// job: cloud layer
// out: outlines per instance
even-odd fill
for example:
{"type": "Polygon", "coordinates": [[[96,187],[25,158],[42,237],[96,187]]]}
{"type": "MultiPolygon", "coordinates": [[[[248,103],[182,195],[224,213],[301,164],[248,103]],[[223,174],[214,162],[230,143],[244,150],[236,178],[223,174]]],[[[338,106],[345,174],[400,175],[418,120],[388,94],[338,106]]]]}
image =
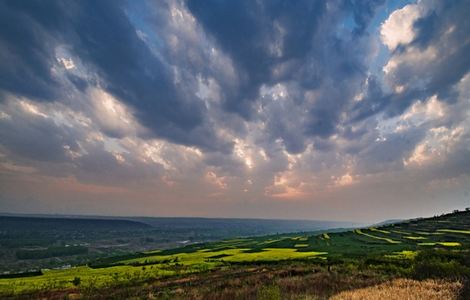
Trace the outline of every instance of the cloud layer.
{"type": "Polygon", "coordinates": [[[469,4],[465,1],[421,1],[396,5],[387,1],[176,1],[74,1],[66,3],[59,1],[2,1],[0,8],[0,210],[78,213],[352,219],[359,220],[420,214],[424,205],[429,213],[467,205],[469,200],[470,150],[470,68],[469,4]]]}

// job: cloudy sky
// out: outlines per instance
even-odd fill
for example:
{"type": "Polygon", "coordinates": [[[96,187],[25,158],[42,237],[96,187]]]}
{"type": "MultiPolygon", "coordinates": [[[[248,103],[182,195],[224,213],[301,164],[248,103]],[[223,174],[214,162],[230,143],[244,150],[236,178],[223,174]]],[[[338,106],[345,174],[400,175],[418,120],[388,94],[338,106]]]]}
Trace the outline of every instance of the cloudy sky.
{"type": "Polygon", "coordinates": [[[430,1],[284,1],[280,0],[252,1],[193,0],[157,1],[28,1],[0,0],[0,212],[129,215],[281,218],[368,221],[430,215],[470,205],[470,0],[430,1]]]}

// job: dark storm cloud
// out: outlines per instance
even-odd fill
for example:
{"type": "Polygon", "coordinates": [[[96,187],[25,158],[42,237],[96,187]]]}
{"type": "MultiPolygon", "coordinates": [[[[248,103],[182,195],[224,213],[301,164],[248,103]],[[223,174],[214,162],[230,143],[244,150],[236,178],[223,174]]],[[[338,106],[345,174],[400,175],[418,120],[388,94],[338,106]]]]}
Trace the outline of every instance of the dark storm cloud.
{"type": "MultiPolygon", "coordinates": [[[[374,11],[383,2],[338,1],[327,4],[323,1],[269,1],[265,2],[245,1],[188,1],[186,5],[207,34],[214,37],[217,45],[232,59],[239,84],[234,86],[212,68],[195,68],[183,54],[176,58],[171,56],[164,45],[158,46],[161,55],[156,55],[138,33],[125,11],[123,2],[109,1],[80,1],[67,3],[50,1],[46,3],[8,1],[2,3],[2,13],[10,26],[2,26],[2,65],[2,90],[35,98],[55,100],[65,91],[49,71],[56,61],[55,46],[64,46],[86,66],[99,75],[101,86],[135,109],[136,118],[156,136],[184,145],[194,145],[206,150],[230,151],[231,144],[217,138],[213,124],[208,121],[208,112],[203,103],[191,91],[195,76],[200,72],[205,78],[213,76],[220,80],[224,95],[223,102],[224,109],[251,120],[257,119],[252,104],[258,99],[260,86],[292,81],[299,82],[300,94],[303,89],[317,90],[318,97],[314,105],[307,108],[309,117],[295,127],[287,125],[288,119],[271,126],[273,139],[282,137],[288,152],[299,153],[304,150],[308,136],[327,137],[335,133],[340,114],[366,71],[362,55],[365,45],[360,40],[374,11]],[[355,38],[334,34],[348,15],[355,21],[348,30],[355,38]],[[175,83],[172,62],[179,68],[183,82],[175,83]]],[[[79,90],[95,84],[75,75],[66,76],[79,90]]],[[[167,28],[162,13],[158,13],[160,27],[167,28]]],[[[168,5],[157,4],[157,9],[168,12],[168,5]]],[[[304,95],[298,95],[295,101],[301,105],[304,95]]]]}
{"type": "Polygon", "coordinates": [[[0,90],[22,95],[41,100],[51,100],[58,96],[59,83],[53,77],[50,70],[55,61],[54,51],[48,46],[55,43],[54,39],[49,30],[56,31],[59,27],[62,11],[60,4],[50,1],[47,6],[36,1],[0,1],[0,90]],[[30,15],[33,10],[36,15],[30,15]]]}
{"type": "Polygon", "coordinates": [[[240,89],[226,99],[225,106],[229,111],[235,112],[248,119],[252,112],[251,102],[257,98],[260,85],[264,83],[270,83],[272,79],[271,69],[274,64],[291,58],[298,58],[303,56],[311,46],[312,36],[316,29],[316,25],[325,8],[325,2],[316,2],[298,1],[289,3],[280,1],[257,2],[253,1],[188,1],[188,7],[191,12],[209,33],[214,36],[221,48],[231,56],[234,61],[242,81],[240,89]],[[282,54],[277,53],[276,47],[283,47],[275,43],[282,43],[286,45],[282,50],[282,54]],[[283,34],[275,30],[285,30],[285,37],[279,37],[280,41],[272,40],[283,34]]]}
{"type": "MultiPolygon", "coordinates": [[[[81,7],[77,9],[73,26],[77,29],[77,39],[73,41],[76,54],[82,59],[92,64],[106,81],[107,89],[124,101],[137,109],[137,117],[147,126],[159,135],[177,142],[191,144],[198,143],[188,136],[187,132],[202,126],[204,109],[202,103],[189,99],[182,98],[174,83],[168,66],[154,55],[145,43],[138,36],[135,29],[131,24],[121,8],[113,1],[109,2],[101,1],[80,1],[81,7]]],[[[209,143],[201,143],[207,147],[209,143]]]]}
{"type": "Polygon", "coordinates": [[[339,1],[330,2],[322,1],[268,1],[264,2],[248,1],[228,1],[187,1],[188,8],[205,30],[233,60],[241,82],[235,92],[226,87],[225,109],[236,113],[249,120],[257,118],[254,108],[261,85],[272,85],[279,82],[296,82],[297,86],[294,91],[295,105],[301,107],[305,101],[303,91],[312,90],[317,94],[314,105],[304,106],[303,110],[308,110],[308,116],[301,122],[289,120],[286,116],[289,112],[276,109],[269,111],[273,113],[267,121],[269,133],[273,138],[282,138],[287,150],[291,153],[303,152],[310,136],[328,137],[335,133],[341,112],[354,95],[367,70],[365,62],[368,45],[365,36],[365,30],[375,11],[383,2],[339,1]],[[353,20],[352,24],[344,25],[344,21],[348,16],[353,20]],[[344,33],[339,33],[344,26],[349,26],[344,33]]]}
{"type": "Polygon", "coordinates": [[[361,33],[371,12],[376,7],[377,3],[359,4],[353,2],[331,3],[339,8],[331,12],[327,10],[325,1],[268,1],[264,2],[248,1],[188,1],[188,7],[209,34],[214,36],[218,43],[234,60],[242,81],[242,85],[238,93],[227,99],[225,104],[227,109],[236,112],[245,117],[249,117],[251,113],[251,104],[256,98],[260,85],[295,79],[308,87],[318,87],[325,75],[323,71],[328,68],[327,64],[334,63],[334,58],[340,58],[340,66],[336,71],[344,73],[338,75],[339,80],[355,71],[357,63],[353,61],[347,61],[346,43],[338,39],[328,39],[324,36],[332,36],[337,24],[333,23],[329,24],[328,18],[338,19],[338,15],[346,15],[346,8],[354,8],[354,18],[358,20],[361,33]],[[274,67],[283,65],[289,72],[273,72],[274,67]],[[318,60],[307,57],[314,55],[318,60]],[[306,63],[308,68],[300,68],[306,63]],[[332,27],[327,27],[324,23],[332,27]]]}
{"type": "MultiPolygon", "coordinates": [[[[87,66],[98,73],[105,88],[121,100],[135,108],[138,119],[156,135],[181,144],[194,145],[213,150],[229,146],[228,144],[219,145],[212,129],[204,123],[205,108],[202,102],[196,100],[194,96],[183,95],[173,79],[170,67],[153,53],[136,32],[125,13],[121,2],[111,1],[79,1],[67,3],[50,1],[46,2],[29,2],[8,1],[1,4],[2,23],[1,40],[1,89],[16,94],[21,94],[34,98],[56,100],[61,87],[52,75],[50,70],[55,60],[55,46],[65,45],[87,66]]],[[[81,78],[72,76],[71,80],[80,90],[87,85],[81,78]]]]}

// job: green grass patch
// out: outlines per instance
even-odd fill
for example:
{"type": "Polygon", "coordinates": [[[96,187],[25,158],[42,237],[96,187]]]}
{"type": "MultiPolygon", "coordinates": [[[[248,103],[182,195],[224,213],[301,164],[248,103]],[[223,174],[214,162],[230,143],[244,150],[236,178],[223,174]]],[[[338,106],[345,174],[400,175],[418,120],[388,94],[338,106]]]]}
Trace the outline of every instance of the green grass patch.
{"type": "Polygon", "coordinates": [[[418,243],[419,246],[434,246],[438,245],[448,247],[460,247],[461,245],[461,243],[457,242],[427,242],[423,243],[418,243]]]}
{"type": "Polygon", "coordinates": [[[419,236],[405,236],[404,238],[411,240],[423,240],[427,239],[427,238],[419,236]]]}
{"type": "MultiPolygon", "coordinates": [[[[152,278],[160,278],[175,275],[176,271],[158,267],[146,268],[130,266],[120,266],[96,269],[85,266],[62,270],[45,270],[41,276],[30,277],[10,279],[0,279],[0,293],[7,294],[15,294],[40,290],[51,290],[69,288],[74,287],[73,282],[76,277],[80,278],[81,286],[91,286],[98,288],[113,285],[125,284],[131,281],[141,281],[152,278]]],[[[195,267],[194,269],[183,270],[178,272],[194,272],[198,270],[195,267]]]]}
{"type": "Polygon", "coordinates": [[[312,252],[314,251],[306,252],[299,252],[295,249],[287,248],[267,248],[260,252],[252,253],[235,252],[232,256],[228,257],[223,261],[236,262],[243,262],[266,261],[277,261],[288,260],[303,259],[326,255],[328,252],[312,252]]]}
{"type": "Polygon", "coordinates": [[[403,259],[407,259],[411,260],[415,258],[416,257],[418,253],[416,251],[405,250],[398,252],[394,252],[394,253],[389,255],[385,255],[385,257],[390,258],[403,259]]]}
{"type": "Polygon", "coordinates": [[[391,230],[391,232],[403,235],[411,235],[412,233],[402,231],[396,230],[391,230]]]}
{"type": "Polygon", "coordinates": [[[370,228],[369,229],[369,230],[382,233],[385,234],[390,234],[390,231],[383,230],[372,227],[370,228]]]}
{"type": "Polygon", "coordinates": [[[422,235],[433,235],[434,233],[427,232],[421,231],[417,231],[414,233],[422,235]]]}
{"type": "Polygon", "coordinates": [[[466,234],[470,234],[470,231],[468,230],[463,230],[447,229],[439,229],[436,231],[440,232],[453,233],[466,234]]]}
{"type": "Polygon", "coordinates": [[[376,236],[366,233],[359,229],[357,229],[353,231],[356,232],[354,233],[361,235],[367,236],[367,237],[379,240],[382,240],[387,242],[391,244],[399,244],[402,242],[394,240],[393,240],[389,238],[380,237],[376,236]]]}

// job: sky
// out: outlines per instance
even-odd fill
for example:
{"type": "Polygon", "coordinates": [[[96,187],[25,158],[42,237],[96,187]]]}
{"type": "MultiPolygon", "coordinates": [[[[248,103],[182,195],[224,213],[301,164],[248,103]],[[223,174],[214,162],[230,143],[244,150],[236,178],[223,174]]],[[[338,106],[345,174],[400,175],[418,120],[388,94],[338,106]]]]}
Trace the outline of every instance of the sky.
{"type": "Polygon", "coordinates": [[[364,222],[432,215],[470,206],[470,0],[430,1],[366,1],[344,0],[314,1],[252,0],[96,1],[28,1],[0,0],[0,212],[13,213],[91,214],[100,215],[228,217],[339,220],[364,222]]]}

